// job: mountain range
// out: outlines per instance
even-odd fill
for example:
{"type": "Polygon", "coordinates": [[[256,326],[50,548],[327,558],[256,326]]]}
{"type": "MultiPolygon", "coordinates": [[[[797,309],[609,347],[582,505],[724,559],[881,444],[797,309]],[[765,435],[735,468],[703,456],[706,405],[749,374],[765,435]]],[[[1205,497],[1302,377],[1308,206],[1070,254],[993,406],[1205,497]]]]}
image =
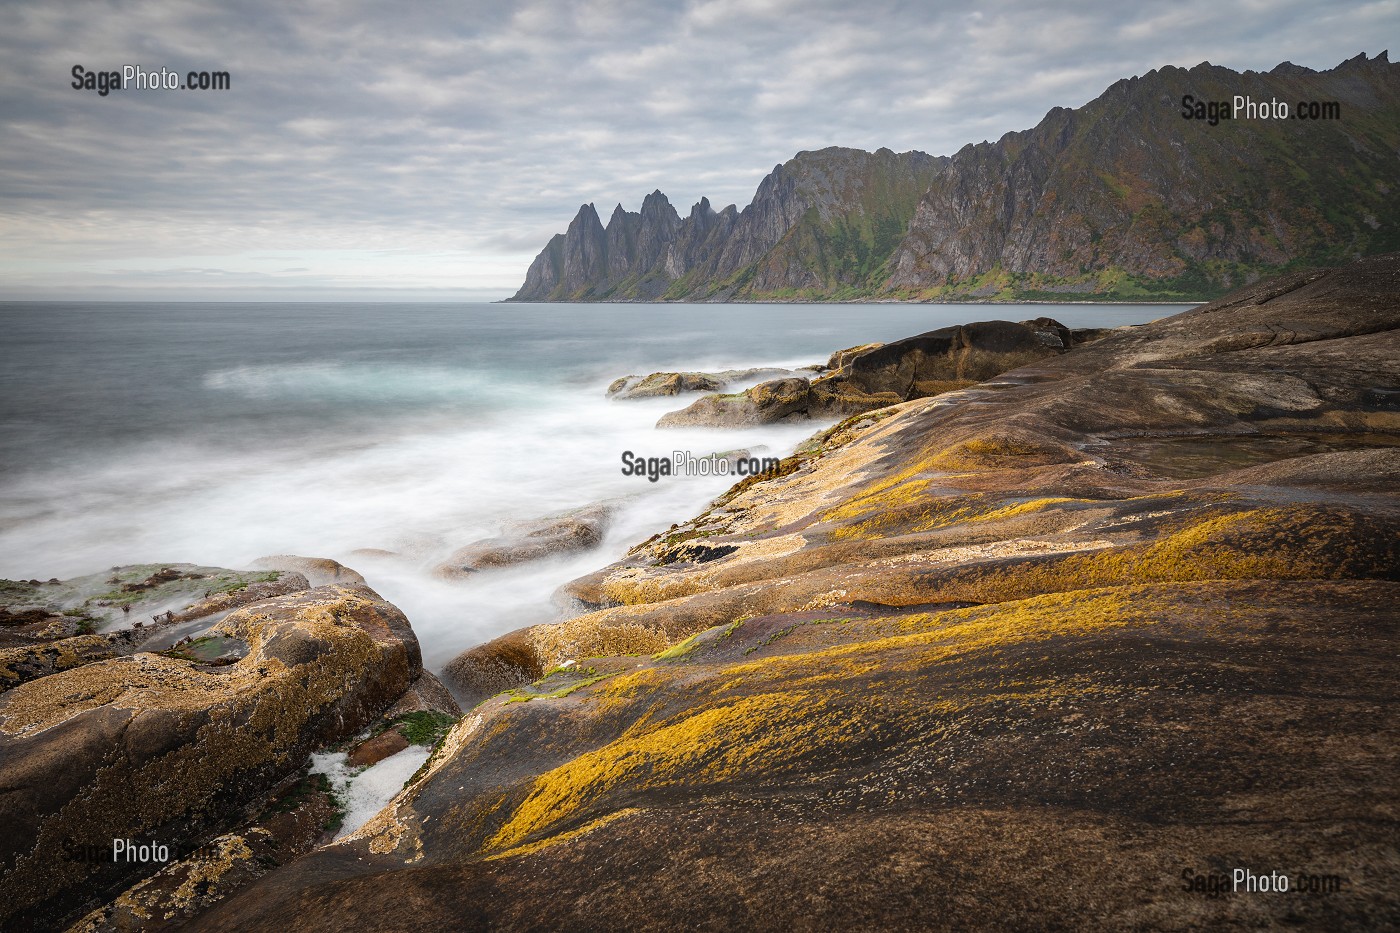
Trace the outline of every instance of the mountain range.
{"type": "Polygon", "coordinates": [[[1400,68],[1383,52],[1372,59],[1363,54],[1321,73],[1286,61],[1269,72],[1239,72],[1205,63],[1186,69],[1169,66],[1117,82],[1080,109],[1055,108],[1034,128],[965,147],[950,157],[838,148],[801,152],[763,178],[749,206],[716,211],[704,197],[683,219],[660,190],[646,196],[638,213],[616,206],[605,226],[593,204],[584,204],[563,234],[555,235],[531,265],[514,301],[1016,300],[1206,300],[1265,275],[1300,267],[1337,265],[1356,258],[1400,249],[1400,68]],[[1268,106],[1269,117],[1230,116],[1236,96],[1268,106]],[[1280,118],[1277,103],[1288,104],[1289,118],[1280,118]]]}

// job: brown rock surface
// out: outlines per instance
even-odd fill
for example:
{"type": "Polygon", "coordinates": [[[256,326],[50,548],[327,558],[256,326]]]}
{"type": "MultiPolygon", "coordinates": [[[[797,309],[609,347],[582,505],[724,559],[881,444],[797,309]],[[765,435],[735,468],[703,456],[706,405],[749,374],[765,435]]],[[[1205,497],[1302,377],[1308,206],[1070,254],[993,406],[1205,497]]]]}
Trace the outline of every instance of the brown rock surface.
{"type": "Polygon", "coordinates": [[[422,668],[418,646],[404,615],[363,585],[340,585],[280,597],[235,611],[212,628],[211,635],[247,644],[249,653],[234,663],[218,667],[147,653],[91,663],[25,683],[0,695],[0,767],[5,793],[0,798],[0,925],[44,930],[72,911],[160,867],[71,857],[72,848],[108,847],[117,837],[160,842],[175,847],[220,831],[250,802],[300,768],[312,748],[353,735],[406,690],[422,668]]]}
{"type": "Polygon", "coordinates": [[[199,919],[199,930],[488,929],[962,929],[1189,930],[1215,927],[1368,930],[1400,926],[1400,859],[1395,828],[1400,778],[1400,257],[1390,256],[1316,276],[1262,284],[1190,313],[1109,337],[976,388],[911,402],[838,428],[782,477],[739,486],[707,513],[646,543],[584,585],[607,608],[521,633],[542,665],[568,656],[580,663],[470,711],[402,795],[360,831],[264,878],[199,919]],[[1294,896],[1210,895],[1182,882],[1241,869],[1288,874],[1294,896]],[[656,655],[619,656],[667,643],[656,655]]]}
{"type": "Polygon", "coordinates": [[[459,578],[484,569],[512,565],[594,547],[600,543],[613,514],[612,506],[601,503],[560,514],[511,525],[501,535],[473,543],[458,550],[436,568],[436,574],[447,579],[459,578]]]}
{"type": "Polygon", "coordinates": [[[778,421],[808,418],[809,398],[809,381],[798,376],[765,382],[739,393],[705,396],[682,410],[665,414],[657,421],[657,427],[740,426],[771,423],[778,421]]]}
{"type": "Polygon", "coordinates": [[[70,933],[116,933],[133,930],[149,931],[180,928],[195,916],[244,885],[307,852],[333,836],[333,828],[341,816],[324,775],[314,774],[294,781],[275,796],[265,810],[247,824],[207,842],[190,852],[179,852],[170,863],[74,924],[70,933]]]}
{"type": "Polygon", "coordinates": [[[530,682],[543,675],[544,669],[534,642],[526,633],[517,631],[499,637],[489,642],[467,649],[449,662],[443,669],[442,676],[463,705],[469,708],[498,693],[530,682]]]}
{"type": "Polygon", "coordinates": [[[728,426],[770,423],[785,420],[843,417],[962,388],[1069,349],[1074,344],[1069,330],[1050,318],[1017,323],[994,321],[952,326],[886,344],[870,344],[833,353],[826,372],[811,380],[792,377],[766,382],[739,393],[705,396],[682,410],[665,414],[657,423],[657,427],[728,426]]]}
{"type": "Polygon", "coordinates": [[[392,720],[404,715],[417,712],[437,712],[459,717],[463,712],[449,691],[439,678],[425,669],[405,693],[382,715],[385,720],[392,720]]]}
{"type": "Polygon", "coordinates": [[[771,368],[751,368],[713,372],[657,372],[644,377],[628,376],[616,380],[607,388],[607,397],[617,400],[627,400],[678,395],[687,392],[716,392],[738,382],[777,378],[795,375],[794,371],[771,368]]]}
{"type": "Polygon", "coordinates": [[[392,755],[409,747],[410,743],[400,730],[391,728],[358,743],[349,751],[347,760],[350,767],[368,767],[392,755]]]}
{"type": "MultiPolygon", "coordinates": [[[[251,583],[243,587],[224,592],[213,593],[174,615],[170,621],[185,622],[228,611],[266,599],[303,591],[311,587],[306,575],[293,571],[280,571],[275,580],[251,583]]],[[[363,582],[362,578],[358,580],[347,579],[342,582],[363,582]]]]}
{"type": "Polygon", "coordinates": [[[324,558],[311,558],[294,555],[271,555],[259,558],[253,562],[252,566],[262,569],[300,573],[315,587],[331,584],[362,584],[366,582],[362,575],[332,559],[324,558]]]}

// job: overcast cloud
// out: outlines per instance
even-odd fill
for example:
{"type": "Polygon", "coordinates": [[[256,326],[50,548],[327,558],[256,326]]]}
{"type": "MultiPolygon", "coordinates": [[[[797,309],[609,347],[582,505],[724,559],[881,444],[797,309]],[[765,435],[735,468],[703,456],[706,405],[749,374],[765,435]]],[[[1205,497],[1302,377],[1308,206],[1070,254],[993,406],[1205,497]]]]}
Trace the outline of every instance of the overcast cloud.
{"type": "Polygon", "coordinates": [[[1118,78],[1205,60],[1237,69],[1267,70],[1284,59],[1322,70],[1400,34],[1400,1],[1332,3],[1196,0],[1167,4],[997,2],[986,4],[771,0],[404,3],[247,1],[234,4],[167,2],[31,2],[0,5],[0,297],[497,298],[513,293],[535,253],[589,200],[606,216],[616,202],[636,211],[644,194],[660,187],[683,214],[703,194],[717,206],[747,204],[762,176],[800,150],[836,145],[952,154],[963,145],[1032,126],[1053,106],[1081,106],[1118,78]],[[231,72],[229,91],[119,91],[104,97],[70,87],[75,63],[95,71],[130,66],[231,72]]]}

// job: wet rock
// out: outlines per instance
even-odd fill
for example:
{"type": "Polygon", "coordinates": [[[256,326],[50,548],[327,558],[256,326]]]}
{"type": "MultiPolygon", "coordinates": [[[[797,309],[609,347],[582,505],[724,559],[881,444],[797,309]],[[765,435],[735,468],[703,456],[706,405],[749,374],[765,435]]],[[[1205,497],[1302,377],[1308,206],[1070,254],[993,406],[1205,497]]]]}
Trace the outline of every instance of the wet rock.
{"type": "Polygon", "coordinates": [[[362,584],[366,582],[362,575],[334,560],[323,558],[311,558],[293,555],[272,555],[259,558],[251,563],[253,567],[269,570],[300,573],[308,580],[311,586],[316,587],[332,584],[362,584]]]}
{"type": "Polygon", "coordinates": [[[29,608],[0,607],[0,646],[22,646],[49,642],[74,636],[84,627],[81,620],[44,608],[33,607],[29,608]]]}
{"type": "Polygon", "coordinates": [[[473,543],[455,552],[434,570],[438,575],[448,579],[459,578],[481,570],[518,564],[595,547],[600,543],[615,509],[607,504],[597,504],[532,521],[515,523],[507,527],[502,535],[473,543]]]}
{"type": "Polygon", "coordinates": [[[663,415],[656,423],[659,428],[706,426],[742,426],[764,424],[807,417],[810,381],[799,377],[791,377],[762,383],[743,392],[730,395],[712,395],[701,398],[685,409],[663,415]]]}
{"type": "Polygon", "coordinates": [[[132,653],[138,641],[145,637],[137,629],[122,632],[82,635],[0,650],[0,692],[50,674],[132,653]]]}
{"type": "Polygon", "coordinates": [[[368,767],[392,755],[409,747],[410,743],[400,729],[390,728],[355,745],[348,754],[347,763],[353,767],[368,767]]]}
{"type": "Polygon", "coordinates": [[[534,643],[526,632],[513,632],[466,650],[446,664],[441,675],[463,707],[469,709],[489,697],[530,682],[542,676],[544,667],[536,651],[534,643]]]}
{"type": "Polygon", "coordinates": [[[393,720],[408,714],[419,712],[434,712],[460,717],[462,711],[457,702],[442,681],[429,671],[424,670],[408,689],[382,716],[387,720],[393,720]]]}
{"type": "MultiPolygon", "coordinates": [[[[274,571],[268,575],[274,578],[249,583],[235,584],[220,592],[214,592],[190,606],[178,612],[172,612],[170,622],[187,622],[224,612],[267,599],[303,591],[310,588],[310,583],[304,574],[293,571],[274,571]]],[[[364,582],[351,579],[344,582],[364,582]]]]}
{"type": "Polygon", "coordinates": [[[246,804],[300,769],[311,749],[352,735],[403,694],[422,671],[418,644],[403,614],[364,585],[334,585],[268,600],[232,613],[211,629],[211,635],[245,642],[250,651],[239,661],[212,670],[191,661],[147,653],[90,663],[24,683],[0,695],[0,771],[6,774],[7,793],[0,797],[0,884],[3,924],[23,913],[36,929],[51,925],[105,889],[156,870],[149,865],[71,859],[66,854],[73,845],[108,846],[114,838],[136,838],[183,846],[226,828],[246,804]]]}
{"type": "Polygon", "coordinates": [[[657,423],[657,427],[710,426],[739,426],[807,418],[838,418],[960,389],[1040,359],[1068,351],[1074,342],[1069,330],[1051,318],[1042,318],[1020,323],[995,321],[953,326],[886,344],[869,344],[833,353],[825,372],[811,380],[795,378],[766,382],[739,394],[705,396],[682,411],[667,413],[657,423]]]}
{"type": "Polygon", "coordinates": [[[0,691],[51,673],[146,650],[163,650],[202,620],[260,600],[308,589],[302,575],[273,572],[250,573],[180,564],[152,570],[147,566],[118,567],[107,575],[91,575],[66,581],[51,579],[39,590],[26,584],[10,586],[4,594],[31,608],[0,607],[0,691]],[[129,628],[112,629],[114,620],[130,620],[134,606],[138,617],[129,628]],[[150,622],[139,617],[154,606],[172,607],[149,616],[150,622]]]}
{"type": "MultiPolygon", "coordinates": [[[[0,619],[13,618],[17,624],[0,625],[0,647],[41,643],[126,626],[134,621],[173,619],[200,601],[243,592],[252,586],[277,582],[279,575],[269,572],[249,572],[177,563],[120,566],[104,573],[45,583],[0,580],[0,619]]],[[[279,585],[266,588],[268,594],[296,589],[294,577],[279,585]]],[[[256,589],[232,602],[246,601],[261,591],[256,589]]],[[[210,608],[210,613],[231,608],[226,604],[210,608]]]]}
{"type": "Polygon", "coordinates": [[[609,398],[620,400],[672,396],[687,392],[716,392],[739,382],[795,375],[791,370],[768,368],[752,368],[709,373],[697,372],[657,372],[644,377],[631,376],[620,378],[609,385],[607,392],[609,398]]]}
{"type": "Polygon", "coordinates": [[[709,374],[696,372],[657,372],[644,377],[629,376],[618,379],[609,385],[606,395],[610,398],[621,400],[667,396],[673,396],[684,392],[717,391],[726,384],[718,378],[709,374]]]}

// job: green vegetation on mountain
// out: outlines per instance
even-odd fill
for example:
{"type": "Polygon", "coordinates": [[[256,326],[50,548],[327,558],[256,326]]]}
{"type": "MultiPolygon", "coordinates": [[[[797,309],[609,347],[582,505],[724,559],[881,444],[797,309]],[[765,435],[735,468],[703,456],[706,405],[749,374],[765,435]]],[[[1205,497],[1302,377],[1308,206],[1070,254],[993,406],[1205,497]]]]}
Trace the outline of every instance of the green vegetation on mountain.
{"type": "Polygon", "coordinates": [[[1117,82],[1098,98],[1077,109],[1053,108],[1035,128],[966,147],[950,158],[833,148],[800,154],[765,177],[749,207],[715,212],[703,198],[683,221],[659,191],[648,196],[639,215],[616,209],[605,229],[591,204],[539,255],[514,300],[638,301],[1049,300],[1205,301],[1259,277],[1304,268],[1325,267],[1400,249],[1400,186],[1395,172],[1400,143],[1400,68],[1383,53],[1369,60],[1364,54],[1322,73],[1285,62],[1269,72],[1238,72],[1204,63],[1189,69],[1167,67],[1117,82]],[[1186,119],[1182,100],[1231,104],[1235,97],[1288,103],[1294,119],[1186,119]],[[1302,102],[1337,102],[1337,120],[1296,119],[1302,102]]]}

